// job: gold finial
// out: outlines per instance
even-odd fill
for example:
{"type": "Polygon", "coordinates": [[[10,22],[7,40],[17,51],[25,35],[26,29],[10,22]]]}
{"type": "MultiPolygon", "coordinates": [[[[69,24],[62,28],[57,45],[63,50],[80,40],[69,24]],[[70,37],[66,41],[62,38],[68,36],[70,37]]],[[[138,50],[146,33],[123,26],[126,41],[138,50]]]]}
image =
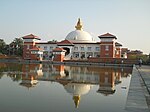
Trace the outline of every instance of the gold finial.
{"type": "Polygon", "coordinates": [[[76,27],[75,25],[76,30],[82,30],[82,24],[80,19],[79,17],[76,27]]]}
{"type": "Polygon", "coordinates": [[[75,102],[75,107],[78,108],[80,100],[80,96],[79,95],[77,96],[73,96],[74,104],[75,102]]]}

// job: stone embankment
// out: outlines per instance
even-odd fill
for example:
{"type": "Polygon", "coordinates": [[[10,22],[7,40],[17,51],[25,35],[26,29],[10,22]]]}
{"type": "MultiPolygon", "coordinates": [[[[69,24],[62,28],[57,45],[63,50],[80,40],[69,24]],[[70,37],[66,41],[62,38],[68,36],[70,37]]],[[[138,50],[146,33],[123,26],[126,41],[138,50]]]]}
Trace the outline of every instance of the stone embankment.
{"type": "Polygon", "coordinates": [[[65,65],[69,65],[69,66],[73,65],[77,65],[84,66],[84,65],[89,66],[110,66],[125,67],[132,67],[133,65],[134,64],[119,63],[108,63],[104,62],[106,63],[98,62],[92,62],[85,60],[71,60],[73,61],[69,60],[68,62],[68,60],[63,62],[59,62],[47,60],[39,61],[33,60],[29,60],[15,59],[0,59],[0,62],[5,63],[15,63],[26,64],[35,63],[39,64],[37,63],[41,64],[45,64],[43,63],[50,64],[58,64],[62,65],[60,64],[65,65]]]}
{"type": "Polygon", "coordinates": [[[136,66],[134,67],[133,68],[132,77],[131,79],[130,86],[128,94],[127,101],[125,109],[128,112],[150,112],[150,66],[144,66],[140,67],[136,66]]]}

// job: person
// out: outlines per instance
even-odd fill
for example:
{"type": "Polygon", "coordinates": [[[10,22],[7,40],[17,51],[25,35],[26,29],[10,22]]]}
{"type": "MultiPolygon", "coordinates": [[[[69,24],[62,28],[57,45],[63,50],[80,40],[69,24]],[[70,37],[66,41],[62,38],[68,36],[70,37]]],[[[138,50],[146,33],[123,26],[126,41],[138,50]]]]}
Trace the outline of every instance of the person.
{"type": "Polygon", "coordinates": [[[140,57],[139,62],[139,67],[141,67],[142,63],[142,59],[140,57]]]}

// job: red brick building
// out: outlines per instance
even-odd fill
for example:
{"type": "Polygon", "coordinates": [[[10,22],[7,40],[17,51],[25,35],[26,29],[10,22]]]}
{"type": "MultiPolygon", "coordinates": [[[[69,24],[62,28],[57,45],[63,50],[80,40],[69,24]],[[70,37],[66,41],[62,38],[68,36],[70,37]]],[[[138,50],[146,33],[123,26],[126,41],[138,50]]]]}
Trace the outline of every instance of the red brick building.
{"type": "Polygon", "coordinates": [[[121,58],[121,49],[122,45],[119,43],[115,41],[117,40],[116,36],[113,35],[109,33],[108,33],[98,36],[101,40],[100,45],[101,50],[100,53],[100,57],[105,58],[105,57],[108,58],[121,58]]]}
{"type": "Polygon", "coordinates": [[[40,38],[32,34],[28,35],[27,35],[23,37],[22,37],[24,41],[23,52],[23,59],[30,60],[42,60],[43,54],[43,50],[40,48],[36,47],[36,41],[39,40],[40,40],[40,38]]]}

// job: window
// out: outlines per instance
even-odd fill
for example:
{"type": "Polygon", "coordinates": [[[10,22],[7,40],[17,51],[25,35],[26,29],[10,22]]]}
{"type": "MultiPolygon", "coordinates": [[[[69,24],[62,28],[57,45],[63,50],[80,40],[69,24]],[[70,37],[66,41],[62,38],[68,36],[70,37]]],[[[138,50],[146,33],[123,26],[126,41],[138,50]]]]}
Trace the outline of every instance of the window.
{"type": "Polygon", "coordinates": [[[100,47],[96,47],[95,49],[96,51],[100,51],[100,47]]]}
{"type": "Polygon", "coordinates": [[[54,47],[50,46],[50,50],[53,50],[53,48],[54,47]]]}
{"type": "Polygon", "coordinates": [[[31,54],[37,54],[39,52],[35,51],[31,51],[31,54]]]}
{"type": "Polygon", "coordinates": [[[74,52],[73,55],[74,58],[78,58],[79,57],[79,53],[78,52],[74,52]]]}
{"type": "Polygon", "coordinates": [[[100,57],[100,52],[94,52],[94,57],[100,57]]]}
{"type": "Polygon", "coordinates": [[[93,52],[87,52],[86,54],[87,58],[93,57],[93,52]]]}
{"type": "Polygon", "coordinates": [[[87,48],[89,52],[90,51],[93,49],[90,47],[87,48]]]}
{"type": "Polygon", "coordinates": [[[107,44],[105,47],[105,51],[109,51],[109,46],[107,44]]]}
{"type": "Polygon", "coordinates": [[[44,55],[48,55],[48,51],[44,51],[43,53],[44,55]]]}
{"type": "Polygon", "coordinates": [[[84,51],[84,47],[81,47],[81,51],[84,51]]]}
{"type": "Polygon", "coordinates": [[[47,50],[47,46],[44,46],[44,50],[47,50]]]}
{"type": "Polygon", "coordinates": [[[78,50],[78,47],[74,47],[74,50],[78,50]]]}

